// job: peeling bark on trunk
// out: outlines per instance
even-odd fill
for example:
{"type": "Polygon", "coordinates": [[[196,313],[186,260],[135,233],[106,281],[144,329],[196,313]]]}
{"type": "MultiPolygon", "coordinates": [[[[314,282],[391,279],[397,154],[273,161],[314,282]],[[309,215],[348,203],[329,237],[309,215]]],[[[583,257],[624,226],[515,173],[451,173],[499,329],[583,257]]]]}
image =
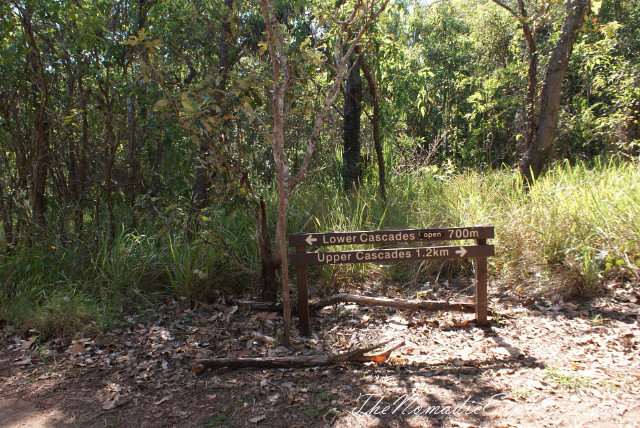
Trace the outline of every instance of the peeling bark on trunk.
{"type": "Polygon", "coordinates": [[[524,157],[520,167],[520,172],[527,183],[531,184],[540,174],[544,166],[549,159],[552,144],[556,134],[562,90],[562,86],[573,47],[579,30],[583,24],[590,9],[590,0],[568,0],[567,5],[567,10],[563,26],[550,59],[541,95],[539,117],[535,136],[524,157]]]}
{"type": "Polygon", "coordinates": [[[361,158],[361,141],[360,137],[362,90],[362,83],[360,75],[360,59],[359,55],[349,65],[350,71],[346,81],[346,88],[344,102],[343,146],[343,181],[345,190],[351,190],[359,186],[362,174],[360,156],[361,158]]]}
{"type": "Polygon", "coordinates": [[[371,95],[373,104],[373,114],[371,119],[373,127],[373,133],[374,143],[377,159],[378,167],[379,189],[380,195],[385,202],[386,200],[386,180],[385,167],[382,146],[382,142],[380,137],[379,124],[379,98],[377,84],[373,75],[363,57],[361,57],[361,63],[362,69],[368,84],[369,91],[371,95]]]}
{"type": "Polygon", "coordinates": [[[271,244],[271,239],[268,228],[267,221],[267,213],[265,204],[263,198],[260,201],[260,229],[259,236],[260,256],[261,266],[260,279],[262,283],[262,300],[270,302],[277,302],[277,297],[278,289],[277,272],[281,264],[280,260],[278,259],[277,254],[273,252],[271,244]]]}

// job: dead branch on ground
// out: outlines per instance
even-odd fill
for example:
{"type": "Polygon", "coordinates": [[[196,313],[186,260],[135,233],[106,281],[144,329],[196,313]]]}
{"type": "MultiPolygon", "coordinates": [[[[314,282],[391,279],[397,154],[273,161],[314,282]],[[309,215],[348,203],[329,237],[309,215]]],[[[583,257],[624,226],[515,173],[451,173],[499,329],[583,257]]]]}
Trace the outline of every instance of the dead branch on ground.
{"type": "Polygon", "coordinates": [[[385,342],[377,344],[364,348],[338,354],[331,354],[326,356],[320,355],[296,356],[268,357],[250,357],[226,358],[205,359],[197,360],[192,367],[192,371],[199,373],[207,369],[223,367],[238,368],[284,368],[299,367],[322,366],[333,365],[348,362],[381,362],[387,360],[392,352],[405,345],[404,341],[378,354],[370,355],[364,355],[391,342],[391,340],[385,342]]]}

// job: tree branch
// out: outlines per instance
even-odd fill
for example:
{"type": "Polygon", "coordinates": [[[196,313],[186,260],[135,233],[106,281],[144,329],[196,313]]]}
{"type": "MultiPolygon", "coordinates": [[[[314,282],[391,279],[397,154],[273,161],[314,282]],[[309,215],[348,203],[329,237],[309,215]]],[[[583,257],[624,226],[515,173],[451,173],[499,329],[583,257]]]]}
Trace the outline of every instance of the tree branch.
{"type": "Polygon", "coordinates": [[[526,17],[526,10],[522,16],[519,14],[509,6],[501,1],[502,0],[492,0],[494,3],[506,10],[511,14],[520,22],[524,25],[524,22],[523,15],[526,17]]]}
{"type": "Polygon", "coordinates": [[[317,366],[324,366],[338,364],[348,362],[382,362],[387,360],[390,356],[392,352],[405,345],[404,341],[378,354],[370,355],[365,354],[382,347],[392,341],[386,341],[368,347],[338,354],[331,354],[327,356],[318,355],[302,356],[267,357],[218,358],[206,360],[196,360],[192,367],[192,371],[199,373],[207,369],[223,367],[240,368],[252,367],[269,368],[304,367],[317,366]]]}

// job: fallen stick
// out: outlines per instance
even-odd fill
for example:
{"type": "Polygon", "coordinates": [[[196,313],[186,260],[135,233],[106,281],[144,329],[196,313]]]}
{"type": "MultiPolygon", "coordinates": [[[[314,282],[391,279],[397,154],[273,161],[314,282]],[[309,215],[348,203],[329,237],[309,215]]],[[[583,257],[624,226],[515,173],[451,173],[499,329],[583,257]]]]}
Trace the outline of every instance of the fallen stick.
{"type": "Polygon", "coordinates": [[[192,371],[199,373],[207,369],[222,367],[239,368],[255,367],[256,368],[284,368],[297,367],[324,366],[338,364],[346,362],[381,362],[387,360],[392,352],[405,345],[404,341],[378,354],[372,355],[364,355],[387,344],[392,340],[370,346],[365,348],[338,354],[334,354],[326,356],[315,355],[305,356],[259,357],[220,358],[196,360],[192,367],[192,371]]]}
{"type": "Polygon", "coordinates": [[[341,293],[319,301],[310,304],[310,310],[315,311],[327,306],[333,305],[337,303],[355,303],[359,305],[370,306],[378,306],[410,310],[435,311],[457,311],[471,313],[475,312],[475,306],[469,303],[433,301],[409,300],[384,298],[354,295],[346,293],[341,293]]]}
{"type": "MultiPolygon", "coordinates": [[[[455,311],[469,313],[475,313],[475,305],[471,303],[412,300],[408,300],[384,298],[354,295],[346,293],[341,293],[318,301],[309,305],[310,311],[316,311],[328,306],[340,303],[354,303],[366,306],[374,306],[389,307],[399,309],[429,311],[455,311]]],[[[239,305],[246,305],[255,310],[263,311],[278,312],[282,312],[282,304],[275,303],[240,300],[234,302],[239,305]]],[[[296,305],[292,305],[292,312],[297,314],[297,309],[296,305]]]]}

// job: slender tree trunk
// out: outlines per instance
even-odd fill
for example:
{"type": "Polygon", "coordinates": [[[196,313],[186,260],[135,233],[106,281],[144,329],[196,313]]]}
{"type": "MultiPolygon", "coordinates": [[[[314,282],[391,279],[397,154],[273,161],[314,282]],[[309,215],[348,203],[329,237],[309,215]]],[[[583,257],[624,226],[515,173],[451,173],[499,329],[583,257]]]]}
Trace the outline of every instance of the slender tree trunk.
{"type": "MultiPolygon", "coordinates": [[[[116,150],[113,144],[113,138],[108,138],[109,141],[105,144],[104,153],[104,166],[105,188],[105,195],[109,218],[111,238],[115,238],[115,219],[113,201],[112,193],[113,185],[112,174],[115,161],[115,154],[116,150]]],[[[108,118],[106,124],[107,132],[112,129],[112,122],[110,117],[111,113],[106,114],[108,118]]]]}
{"type": "Polygon", "coordinates": [[[137,142],[136,133],[137,129],[136,110],[135,111],[136,98],[133,94],[126,98],[127,110],[127,125],[128,147],[127,158],[128,168],[127,187],[130,207],[133,207],[136,195],[136,186],[138,175],[138,171],[137,152],[136,148],[137,142]]]}
{"type": "MultiPolygon", "coordinates": [[[[363,25],[349,44],[341,38],[356,17],[357,9],[352,12],[346,20],[342,22],[335,55],[336,77],[328,92],[322,109],[315,117],[314,126],[309,139],[307,149],[299,171],[292,175],[285,149],[285,128],[286,122],[285,95],[293,79],[290,73],[287,56],[284,49],[284,40],[277,22],[273,0],[262,0],[262,11],[265,19],[268,49],[271,62],[272,86],[272,128],[270,137],[277,174],[278,201],[274,247],[274,260],[281,259],[281,279],[283,310],[283,322],[284,328],[282,342],[284,346],[288,346],[290,342],[291,319],[290,290],[288,267],[286,235],[286,223],[290,198],[295,188],[302,180],[308,168],[324,119],[338,95],[347,59],[354,53],[355,47],[359,42],[368,27],[386,7],[388,0],[383,0],[379,9],[372,9],[363,25]]],[[[355,7],[362,7],[361,2],[355,7]]]]}
{"type": "Polygon", "coordinates": [[[590,9],[590,0],[568,0],[566,6],[567,10],[561,31],[551,56],[541,94],[539,117],[536,132],[536,137],[528,147],[520,167],[520,171],[527,183],[531,184],[534,179],[538,177],[549,158],[550,150],[556,133],[562,92],[562,86],[572,50],[579,30],[583,24],[590,9]]]}
{"type": "Polygon", "coordinates": [[[529,35],[526,37],[528,49],[528,83],[525,101],[526,117],[527,130],[526,132],[523,146],[525,151],[531,146],[536,137],[537,120],[536,115],[536,98],[538,90],[538,83],[537,79],[538,67],[538,54],[535,39],[535,34],[531,34],[529,31],[524,33],[529,35]]]}
{"type": "Polygon", "coordinates": [[[79,235],[82,233],[84,222],[84,212],[83,207],[88,165],[87,154],[87,150],[89,130],[87,103],[87,94],[84,89],[83,80],[81,73],[78,78],[78,86],[80,98],[80,105],[82,113],[82,131],[79,149],[79,153],[75,153],[73,157],[77,159],[76,171],[74,175],[75,180],[73,184],[73,195],[75,207],[74,210],[74,229],[76,234],[79,235]]]}
{"type": "MultiPolygon", "coordinates": [[[[190,228],[194,230],[197,228],[197,216],[200,210],[201,210],[209,205],[208,190],[212,183],[210,175],[209,146],[206,139],[201,139],[199,151],[198,162],[196,169],[196,176],[192,198],[192,218],[190,222],[190,228]]],[[[230,59],[229,54],[231,38],[231,29],[226,16],[223,17],[222,29],[219,42],[219,64],[218,68],[220,72],[219,82],[213,97],[215,103],[219,105],[223,99],[223,93],[226,88],[230,65],[230,59]]],[[[233,0],[225,0],[223,5],[230,10],[233,8],[233,0]]],[[[194,238],[190,235],[190,239],[194,238]]]]}
{"type": "MultiPolygon", "coordinates": [[[[128,169],[127,186],[126,186],[129,199],[129,204],[131,208],[134,206],[137,191],[142,185],[141,167],[138,159],[139,131],[138,127],[139,123],[136,106],[141,103],[135,92],[126,97],[127,117],[127,126],[128,148],[127,157],[128,169]]],[[[148,5],[147,0],[138,0],[136,31],[138,33],[145,29],[146,25],[148,10],[148,5]]],[[[131,52],[131,62],[133,62],[133,55],[137,50],[141,49],[140,46],[133,46],[131,52]]],[[[135,87],[145,86],[141,79],[136,82],[135,87]]],[[[137,221],[132,209],[132,213],[134,228],[137,221]]],[[[146,117],[146,108],[142,107],[142,108],[146,117]]],[[[142,55],[147,55],[144,51],[142,55]]]]}
{"type": "Polygon", "coordinates": [[[4,236],[2,238],[4,242],[10,246],[13,245],[13,198],[9,196],[9,193],[5,194],[5,190],[2,186],[2,184],[0,181],[0,215],[2,218],[4,236]]]}
{"type": "Polygon", "coordinates": [[[117,146],[115,136],[113,129],[113,114],[112,110],[114,101],[109,94],[109,88],[100,84],[100,88],[103,94],[104,98],[105,132],[105,140],[103,143],[103,159],[105,186],[104,191],[108,211],[110,226],[111,237],[115,238],[115,218],[112,194],[113,186],[112,174],[115,161],[115,154],[117,150],[117,146]]]}
{"type": "Polygon", "coordinates": [[[34,133],[32,146],[31,193],[33,216],[36,221],[43,230],[46,226],[45,211],[45,193],[50,159],[49,136],[51,125],[48,113],[49,90],[45,74],[45,68],[42,62],[41,53],[33,32],[31,17],[31,9],[22,10],[22,25],[28,38],[29,51],[27,55],[27,60],[32,73],[31,87],[33,96],[33,106],[35,114],[34,123],[34,133]]]}
{"type": "Polygon", "coordinates": [[[385,166],[383,154],[382,143],[380,136],[379,125],[379,98],[376,81],[371,71],[363,57],[361,57],[361,62],[363,73],[368,83],[368,87],[372,98],[373,106],[373,114],[372,119],[374,144],[377,157],[379,182],[379,189],[380,195],[385,202],[386,200],[386,181],[385,166]]]}
{"type": "Polygon", "coordinates": [[[264,301],[277,302],[277,297],[278,289],[277,272],[280,266],[280,262],[279,255],[273,251],[271,244],[271,239],[267,222],[267,211],[263,198],[260,199],[260,214],[259,216],[260,226],[258,238],[260,249],[260,253],[261,269],[260,276],[262,283],[262,297],[264,301]]]}
{"type": "Polygon", "coordinates": [[[357,56],[349,63],[350,72],[347,78],[344,105],[343,143],[344,147],[343,154],[343,181],[345,190],[350,190],[359,186],[362,174],[361,165],[361,146],[360,131],[362,103],[362,83],[360,75],[360,56],[356,53],[357,56]]]}

